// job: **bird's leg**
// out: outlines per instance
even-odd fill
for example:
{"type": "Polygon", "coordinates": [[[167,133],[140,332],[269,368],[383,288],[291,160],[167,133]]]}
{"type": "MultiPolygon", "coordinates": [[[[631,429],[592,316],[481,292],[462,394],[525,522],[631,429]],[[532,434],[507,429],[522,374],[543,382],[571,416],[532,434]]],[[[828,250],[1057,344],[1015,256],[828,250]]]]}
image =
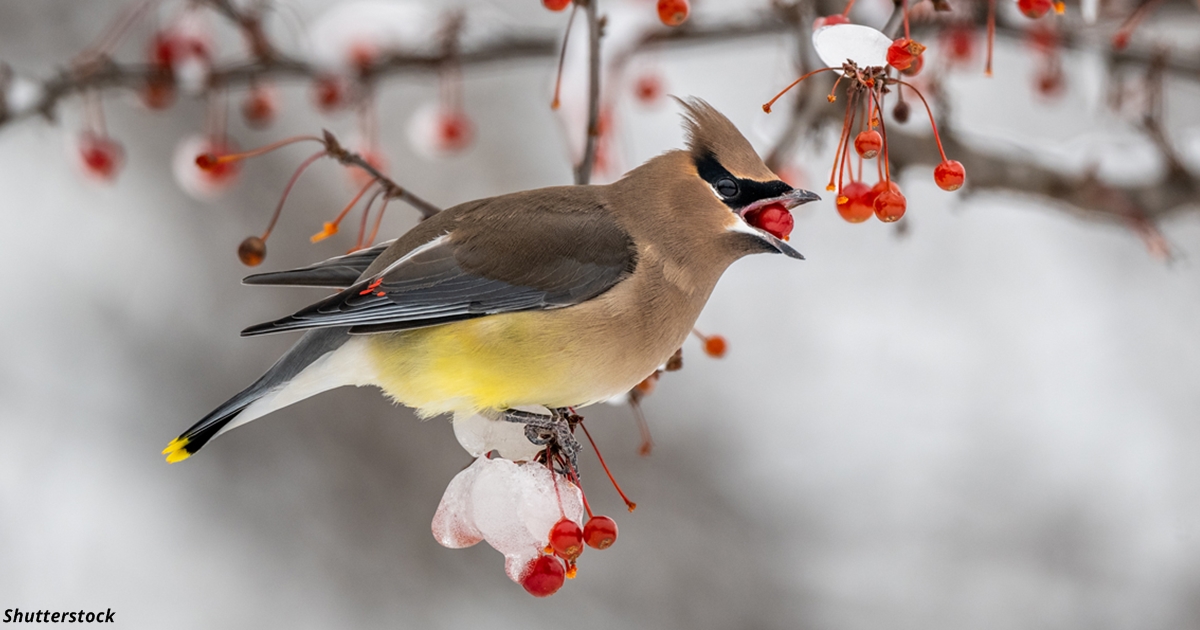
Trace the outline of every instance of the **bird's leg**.
{"type": "Polygon", "coordinates": [[[548,445],[565,457],[570,473],[579,478],[577,462],[580,445],[573,435],[574,428],[582,418],[567,408],[554,408],[550,415],[546,415],[510,409],[503,412],[502,417],[506,421],[524,424],[526,437],[535,445],[548,445]]]}

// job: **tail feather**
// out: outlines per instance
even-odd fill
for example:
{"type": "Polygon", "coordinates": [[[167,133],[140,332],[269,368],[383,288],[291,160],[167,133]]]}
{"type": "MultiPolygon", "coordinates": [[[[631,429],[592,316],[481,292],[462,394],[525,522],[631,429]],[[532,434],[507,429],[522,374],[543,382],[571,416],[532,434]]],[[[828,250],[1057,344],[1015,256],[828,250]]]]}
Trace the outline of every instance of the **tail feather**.
{"type": "Polygon", "coordinates": [[[332,360],[335,352],[351,339],[347,328],[328,328],[309,331],[257,381],[215,409],[168,444],[163,451],[169,464],[186,459],[199,450],[215,436],[251,420],[325,390],[349,384],[362,385],[372,381],[363,371],[368,368],[358,356],[347,356],[338,361],[332,360]]]}

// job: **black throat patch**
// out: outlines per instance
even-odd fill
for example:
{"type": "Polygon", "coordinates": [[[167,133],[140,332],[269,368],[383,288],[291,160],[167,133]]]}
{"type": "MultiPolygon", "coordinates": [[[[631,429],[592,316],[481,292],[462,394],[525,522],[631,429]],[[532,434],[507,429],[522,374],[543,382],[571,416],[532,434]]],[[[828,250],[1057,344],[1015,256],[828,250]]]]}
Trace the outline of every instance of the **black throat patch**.
{"type": "Polygon", "coordinates": [[[779,180],[764,182],[736,177],[723,167],[711,152],[707,152],[694,160],[699,176],[716,189],[720,180],[727,179],[732,180],[737,186],[737,193],[727,197],[718,193],[718,197],[732,210],[737,211],[759,200],[777,197],[789,192],[794,189],[784,182],[779,180]]]}

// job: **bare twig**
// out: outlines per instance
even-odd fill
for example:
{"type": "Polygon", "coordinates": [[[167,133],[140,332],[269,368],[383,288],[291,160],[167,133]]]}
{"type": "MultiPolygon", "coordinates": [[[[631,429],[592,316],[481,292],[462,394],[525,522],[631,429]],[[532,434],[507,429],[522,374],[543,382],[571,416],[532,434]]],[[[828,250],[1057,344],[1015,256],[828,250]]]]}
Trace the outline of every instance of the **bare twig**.
{"type": "Polygon", "coordinates": [[[423,199],[396,183],[373,166],[359,154],[345,149],[331,132],[326,129],[323,133],[323,139],[328,155],[343,164],[355,166],[362,169],[376,179],[383,188],[385,197],[401,199],[416,208],[425,219],[441,211],[439,207],[423,199]]]}
{"type": "Polygon", "coordinates": [[[577,185],[587,184],[590,180],[596,157],[597,143],[600,133],[599,125],[600,113],[600,84],[601,62],[600,50],[601,28],[597,7],[598,0],[586,0],[584,7],[586,20],[588,27],[588,70],[589,74],[588,95],[588,117],[584,153],[574,172],[574,178],[577,185]]]}

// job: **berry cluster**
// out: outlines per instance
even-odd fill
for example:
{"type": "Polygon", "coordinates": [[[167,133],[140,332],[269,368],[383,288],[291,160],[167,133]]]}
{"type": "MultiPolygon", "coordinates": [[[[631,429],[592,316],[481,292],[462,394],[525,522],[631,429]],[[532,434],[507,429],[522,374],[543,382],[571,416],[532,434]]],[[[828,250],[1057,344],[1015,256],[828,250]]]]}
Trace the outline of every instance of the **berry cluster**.
{"type": "Polygon", "coordinates": [[[930,118],[941,159],[934,171],[934,181],[942,190],[953,191],[961,187],[966,179],[962,163],[947,158],[929,105],[917,88],[892,73],[919,73],[925,47],[907,35],[891,41],[878,31],[864,26],[839,23],[818,29],[814,34],[814,45],[824,61],[840,58],[845,59],[841,66],[821,68],[799,78],[762,107],[768,114],[774,102],[805,79],[815,74],[828,71],[840,72],[828,100],[834,103],[838,85],[845,81],[846,111],[827,190],[837,191],[836,206],[841,217],[850,223],[861,223],[874,216],[884,222],[896,222],[905,215],[907,202],[900,188],[892,179],[888,153],[886,125],[881,114],[889,95],[895,91],[898,101],[894,115],[898,118],[908,118],[908,105],[903,99],[903,90],[908,89],[922,101],[930,118]],[[877,182],[870,186],[863,178],[865,160],[876,160],[877,182]],[[851,146],[857,156],[856,165],[851,153],[851,146]]]}

